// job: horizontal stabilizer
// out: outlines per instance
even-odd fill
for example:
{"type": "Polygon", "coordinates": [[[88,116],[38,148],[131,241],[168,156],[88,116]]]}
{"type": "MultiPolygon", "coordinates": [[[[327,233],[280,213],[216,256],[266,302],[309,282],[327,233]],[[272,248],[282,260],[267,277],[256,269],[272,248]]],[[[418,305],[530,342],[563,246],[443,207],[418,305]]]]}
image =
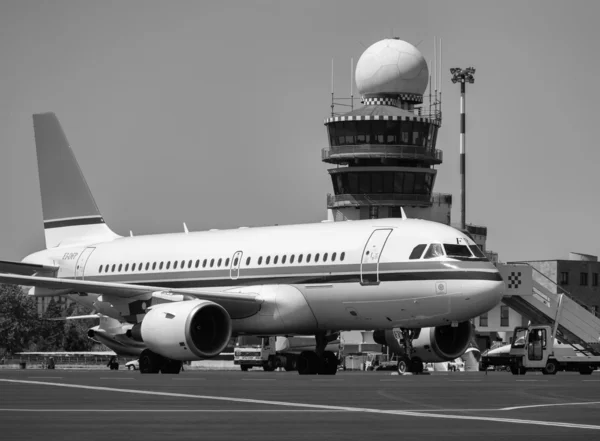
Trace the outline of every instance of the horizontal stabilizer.
{"type": "Polygon", "coordinates": [[[10,273],[20,275],[32,276],[37,274],[38,275],[51,276],[55,275],[59,268],[58,266],[50,266],[35,264],[11,261],[0,261],[0,273],[10,273]]]}
{"type": "Polygon", "coordinates": [[[99,319],[101,318],[101,314],[89,314],[87,315],[72,316],[66,317],[50,318],[45,320],[54,321],[73,320],[94,319],[99,319]]]}

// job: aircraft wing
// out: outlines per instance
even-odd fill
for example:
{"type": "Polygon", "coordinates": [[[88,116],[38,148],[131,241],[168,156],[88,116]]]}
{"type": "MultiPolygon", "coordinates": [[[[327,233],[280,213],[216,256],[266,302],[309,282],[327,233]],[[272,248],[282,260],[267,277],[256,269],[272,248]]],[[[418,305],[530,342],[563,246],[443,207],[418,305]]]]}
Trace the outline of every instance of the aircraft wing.
{"type": "Polygon", "coordinates": [[[33,296],[44,296],[67,295],[82,292],[95,293],[127,299],[150,293],[160,292],[193,297],[199,299],[212,301],[221,305],[229,312],[232,317],[240,317],[252,315],[259,311],[262,300],[259,294],[231,292],[214,292],[195,289],[175,289],[143,285],[70,279],[50,277],[43,277],[0,273],[0,283],[30,286],[43,289],[40,293],[34,292],[33,296]]]}
{"type": "Polygon", "coordinates": [[[0,273],[8,273],[31,276],[37,274],[53,275],[57,272],[59,268],[55,266],[51,266],[19,262],[9,261],[0,261],[0,273]]]}

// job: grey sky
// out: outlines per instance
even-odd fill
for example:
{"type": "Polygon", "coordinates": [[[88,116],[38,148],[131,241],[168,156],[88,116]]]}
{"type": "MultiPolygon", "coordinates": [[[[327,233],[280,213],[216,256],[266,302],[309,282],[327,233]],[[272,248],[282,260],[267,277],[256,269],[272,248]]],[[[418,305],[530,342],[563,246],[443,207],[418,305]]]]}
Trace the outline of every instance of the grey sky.
{"type": "Polygon", "coordinates": [[[451,84],[448,67],[476,67],[476,83],[467,89],[468,222],[489,226],[488,248],[498,251],[502,260],[566,257],[569,250],[600,255],[597,221],[600,216],[597,167],[600,161],[596,130],[600,92],[597,84],[600,2],[592,1],[442,1],[214,1],[41,1],[3,0],[0,5],[0,259],[19,259],[43,246],[43,235],[31,113],[54,111],[58,115],[104,217],[115,232],[141,234],[180,231],[185,220],[190,230],[318,221],[326,217],[326,195],[332,187],[319,151],[328,144],[323,123],[329,112],[331,56],[335,58],[337,92],[348,95],[350,56],[356,60],[367,46],[392,34],[417,45],[428,60],[432,56],[434,35],[444,38],[443,123],[437,146],[444,151],[444,162],[439,168],[435,191],[454,194],[453,223],[460,220],[460,179],[458,171],[459,87],[451,84]]]}

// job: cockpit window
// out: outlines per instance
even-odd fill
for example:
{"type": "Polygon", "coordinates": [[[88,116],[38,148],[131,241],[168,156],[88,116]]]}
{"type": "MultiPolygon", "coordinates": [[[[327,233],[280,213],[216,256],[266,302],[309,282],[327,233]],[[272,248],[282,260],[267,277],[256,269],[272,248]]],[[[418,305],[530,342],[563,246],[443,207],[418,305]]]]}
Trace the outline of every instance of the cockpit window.
{"type": "Polygon", "coordinates": [[[485,258],[487,257],[481,250],[477,245],[469,245],[469,248],[474,255],[479,258],[485,258]]]}
{"type": "Polygon", "coordinates": [[[412,251],[409,257],[410,260],[420,259],[427,245],[425,244],[418,244],[412,251]]]}
{"type": "Polygon", "coordinates": [[[473,257],[469,248],[467,245],[451,244],[444,244],[445,251],[447,256],[451,258],[469,258],[473,257]]]}
{"type": "Polygon", "coordinates": [[[434,243],[429,246],[429,247],[424,257],[422,258],[426,259],[429,259],[444,256],[444,252],[441,245],[442,244],[434,243]]]}

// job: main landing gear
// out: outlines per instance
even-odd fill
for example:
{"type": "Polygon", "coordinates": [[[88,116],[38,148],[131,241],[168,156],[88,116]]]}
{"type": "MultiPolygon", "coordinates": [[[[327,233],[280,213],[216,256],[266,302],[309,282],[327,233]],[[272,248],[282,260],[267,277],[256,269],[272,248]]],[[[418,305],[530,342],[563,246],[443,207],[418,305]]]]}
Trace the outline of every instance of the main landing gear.
{"type": "Polygon", "coordinates": [[[300,375],[334,375],[337,373],[338,363],[338,359],[334,353],[330,351],[325,351],[327,344],[337,338],[337,334],[323,334],[325,333],[315,335],[316,341],[316,351],[303,351],[299,356],[297,360],[297,370],[300,375]]]}
{"type": "Polygon", "coordinates": [[[423,362],[417,357],[412,357],[413,352],[412,341],[415,336],[415,330],[407,329],[401,329],[401,336],[394,334],[399,344],[404,350],[404,355],[400,356],[397,367],[398,374],[403,375],[408,373],[419,374],[423,373],[424,367],[423,362]]]}
{"type": "Polygon", "coordinates": [[[153,374],[161,373],[166,374],[179,374],[182,369],[182,361],[170,359],[162,356],[153,352],[148,349],[145,349],[140,356],[139,361],[139,367],[140,373],[144,374],[148,373],[153,374]]]}

